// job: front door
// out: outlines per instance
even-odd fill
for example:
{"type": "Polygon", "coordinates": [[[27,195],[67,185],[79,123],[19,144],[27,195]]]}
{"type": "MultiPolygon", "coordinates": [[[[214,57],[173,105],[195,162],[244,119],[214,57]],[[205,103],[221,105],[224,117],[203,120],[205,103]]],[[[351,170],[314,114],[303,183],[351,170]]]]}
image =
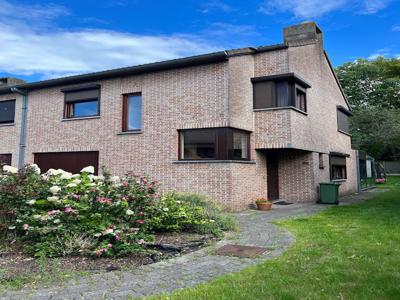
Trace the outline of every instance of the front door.
{"type": "Polygon", "coordinates": [[[274,200],[279,199],[279,184],[278,163],[278,157],[276,154],[272,153],[268,153],[267,156],[267,177],[268,199],[270,200],[274,200]]]}

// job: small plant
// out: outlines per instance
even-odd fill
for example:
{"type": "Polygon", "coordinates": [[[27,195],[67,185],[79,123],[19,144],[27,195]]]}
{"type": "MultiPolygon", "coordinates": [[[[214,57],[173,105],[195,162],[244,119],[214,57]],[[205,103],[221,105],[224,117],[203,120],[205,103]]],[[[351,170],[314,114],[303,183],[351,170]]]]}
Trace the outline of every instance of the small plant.
{"type": "Polygon", "coordinates": [[[255,200],[258,210],[266,211],[271,209],[272,205],[272,204],[268,199],[264,197],[259,197],[261,198],[257,198],[256,201],[255,200]]]}
{"type": "Polygon", "coordinates": [[[257,198],[255,202],[257,203],[255,204],[258,204],[271,203],[268,199],[264,197],[259,197],[261,198],[257,198]]]}

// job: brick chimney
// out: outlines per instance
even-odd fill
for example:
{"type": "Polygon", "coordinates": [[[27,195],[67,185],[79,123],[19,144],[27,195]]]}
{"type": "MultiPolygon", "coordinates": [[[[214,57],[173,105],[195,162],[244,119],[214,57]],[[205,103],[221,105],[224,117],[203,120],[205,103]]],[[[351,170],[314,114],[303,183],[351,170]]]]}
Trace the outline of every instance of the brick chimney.
{"type": "Polygon", "coordinates": [[[4,78],[0,78],[0,87],[12,86],[25,83],[27,82],[24,80],[12,77],[2,77],[4,78]]]}
{"type": "Polygon", "coordinates": [[[310,44],[314,44],[319,43],[322,47],[322,32],[315,22],[305,22],[300,24],[284,28],[283,32],[284,34],[284,43],[289,46],[300,46],[310,44]]]}

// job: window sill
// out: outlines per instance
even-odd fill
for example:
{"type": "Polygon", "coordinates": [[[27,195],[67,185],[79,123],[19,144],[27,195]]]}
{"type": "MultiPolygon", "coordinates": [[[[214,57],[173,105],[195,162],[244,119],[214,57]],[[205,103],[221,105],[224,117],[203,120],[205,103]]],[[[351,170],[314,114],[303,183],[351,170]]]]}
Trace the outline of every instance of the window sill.
{"type": "Polygon", "coordinates": [[[267,108],[253,109],[253,112],[266,111],[283,110],[290,109],[300,113],[307,116],[308,114],[308,113],[297,108],[293,106],[285,106],[281,107],[275,107],[267,108]]]}
{"type": "Polygon", "coordinates": [[[200,163],[234,163],[251,164],[255,164],[257,163],[253,160],[174,160],[176,161],[172,161],[172,163],[177,164],[188,164],[195,163],[193,164],[200,163]]]}
{"type": "Polygon", "coordinates": [[[128,131],[122,132],[117,133],[117,135],[128,135],[137,134],[141,134],[144,132],[141,130],[136,130],[132,131],[128,131]]]}
{"type": "Polygon", "coordinates": [[[338,131],[338,132],[348,136],[351,137],[353,136],[349,133],[339,130],[338,131]]]}
{"type": "Polygon", "coordinates": [[[334,179],[336,180],[331,180],[331,182],[336,183],[340,182],[344,182],[348,180],[346,179],[334,179]]]}
{"type": "Polygon", "coordinates": [[[84,117],[68,118],[64,118],[61,120],[62,122],[67,121],[84,120],[95,119],[98,119],[102,117],[98,115],[99,116],[92,116],[84,117]]]}
{"type": "Polygon", "coordinates": [[[17,124],[13,123],[3,123],[5,124],[0,124],[0,127],[7,127],[14,126],[17,124]]]}

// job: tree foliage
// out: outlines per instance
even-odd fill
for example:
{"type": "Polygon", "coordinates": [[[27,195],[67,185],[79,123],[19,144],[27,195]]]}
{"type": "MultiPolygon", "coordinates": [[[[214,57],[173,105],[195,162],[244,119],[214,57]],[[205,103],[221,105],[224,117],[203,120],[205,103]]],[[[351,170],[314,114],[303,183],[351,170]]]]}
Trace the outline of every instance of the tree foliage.
{"type": "Polygon", "coordinates": [[[351,131],[354,148],[364,150],[377,159],[385,159],[389,160],[400,159],[400,59],[386,59],[381,57],[374,60],[359,59],[356,61],[343,64],[336,69],[337,74],[352,108],[354,115],[351,121],[351,131]]]}

